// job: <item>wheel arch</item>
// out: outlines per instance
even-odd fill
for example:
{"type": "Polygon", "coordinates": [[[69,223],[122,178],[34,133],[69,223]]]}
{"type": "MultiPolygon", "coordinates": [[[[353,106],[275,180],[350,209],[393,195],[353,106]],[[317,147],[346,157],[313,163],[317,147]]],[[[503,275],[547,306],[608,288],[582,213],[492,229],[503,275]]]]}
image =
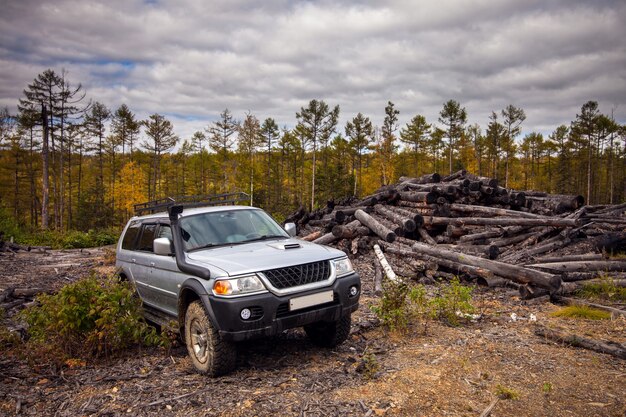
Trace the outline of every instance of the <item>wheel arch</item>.
{"type": "Polygon", "coordinates": [[[214,313],[211,307],[208,295],[204,286],[194,278],[190,278],[182,284],[178,299],[178,320],[181,331],[184,328],[186,311],[189,305],[196,300],[200,300],[203,305],[212,324],[216,329],[220,329],[214,313]]]}

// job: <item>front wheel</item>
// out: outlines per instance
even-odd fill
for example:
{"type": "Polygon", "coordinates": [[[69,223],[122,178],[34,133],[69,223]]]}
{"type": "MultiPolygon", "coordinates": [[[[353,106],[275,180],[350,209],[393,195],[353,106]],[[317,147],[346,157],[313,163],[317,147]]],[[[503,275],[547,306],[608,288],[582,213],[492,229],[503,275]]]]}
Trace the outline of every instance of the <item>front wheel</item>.
{"type": "Polygon", "coordinates": [[[351,324],[351,315],[344,315],[339,320],[332,322],[320,322],[305,326],[304,329],[311,341],[315,344],[319,346],[332,348],[339,345],[345,341],[349,335],[351,324]]]}
{"type": "Polygon", "coordinates": [[[197,300],[190,304],[186,312],[184,329],[185,337],[188,353],[194,366],[200,373],[204,373],[210,376],[217,376],[225,374],[234,369],[236,358],[236,350],[233,344],[225,341],[220,337],[219,333],[212,324],[201,302],[197,300]]]}

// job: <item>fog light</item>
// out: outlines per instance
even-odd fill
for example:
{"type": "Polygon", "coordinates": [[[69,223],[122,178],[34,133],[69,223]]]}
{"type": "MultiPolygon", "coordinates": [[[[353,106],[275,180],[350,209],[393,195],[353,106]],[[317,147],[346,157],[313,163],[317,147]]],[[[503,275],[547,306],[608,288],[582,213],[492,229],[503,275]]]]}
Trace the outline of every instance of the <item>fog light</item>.
{"type": "Polygon", "coordinates": [[[358,288],[356,286],[352,286],[351,288],[350,286],[350,296],[353,297],[357,295],[358,293],[358,288]]]}
{"type": "Polygon", "coordinates": [[[251,313],[250,309],[246,308],[245,308],[241,310],[240,315],[243,320],[247,320],[250,319],[251,315],[251,313]]]}

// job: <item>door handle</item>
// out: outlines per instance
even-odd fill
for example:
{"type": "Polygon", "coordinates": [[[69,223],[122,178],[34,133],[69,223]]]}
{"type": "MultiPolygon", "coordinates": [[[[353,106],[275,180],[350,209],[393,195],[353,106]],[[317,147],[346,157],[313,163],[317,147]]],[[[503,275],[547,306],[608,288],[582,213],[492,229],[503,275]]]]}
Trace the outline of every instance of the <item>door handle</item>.
{"type": "Polygon", "coordinates": [[[155,266],[155,262],[150,262],[150,266],[153,267],[155,266]]]}
{"type": "Polygon", "coordinates": [[[131,259],[132,264],[133,263],[136,263],[136,259],[132,258],[134,259],[131,259]]]}

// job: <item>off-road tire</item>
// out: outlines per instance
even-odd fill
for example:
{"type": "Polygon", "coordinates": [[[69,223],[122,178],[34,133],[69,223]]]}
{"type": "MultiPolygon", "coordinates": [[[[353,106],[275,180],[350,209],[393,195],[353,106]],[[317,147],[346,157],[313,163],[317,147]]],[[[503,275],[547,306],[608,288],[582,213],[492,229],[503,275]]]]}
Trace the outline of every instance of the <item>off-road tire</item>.
{"type": "Polygon", "coordinates": [[[322,322],[314,323],[310,325],[304,326],[305,331],[310,339],[315,345],[331,348],[339,345],[347,339],[351,328],[351,315],[344,315],[339,320],[332,322],[322,322]]]}
{"type": "Polygon", "coordinates": [[[223,340],[211,322],[200,300],[196,300],[188,306],[185,316],[184,332],[187,349],[193,365],[198,372],[214,377],[228,373],[234,369],[236,361],[236,350],[234,344],[223,340]]]}

